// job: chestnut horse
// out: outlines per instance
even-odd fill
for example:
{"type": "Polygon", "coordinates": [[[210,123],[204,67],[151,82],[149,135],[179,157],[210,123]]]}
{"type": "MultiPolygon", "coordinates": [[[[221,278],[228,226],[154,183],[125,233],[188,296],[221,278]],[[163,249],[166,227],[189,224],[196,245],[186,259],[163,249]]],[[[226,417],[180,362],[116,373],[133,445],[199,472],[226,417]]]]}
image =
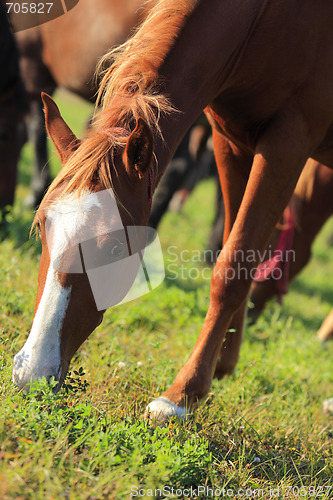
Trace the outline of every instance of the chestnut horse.
{"type": "Polygon", "coordinates": [[[16,183],[16,166],[18,158],[20,146],[23,142],[25,134],[24,116],[28,109],[28,101],[20,75],[19,66],[18,53],[14,37],[11,31],[7,17],[6,8],[2,1],[0,3],[0,45],[1,49],[0,54],[0,116],[0,210],[4,211],[5,207],[12,204],[14,199],[14,191],[16,183]]]}
{"type": "MultiPolygon", "coordinates": [[[[284,279],[286,285],[303,269],[310,260],[312,244],[324,224],[333,213],[333,171],[320,163],[310,159],[306,164],[298,182],[289,207],[293,214],[294,234],[291,248],[294,257],[290,260],[288,274],[284,279]]],[[[264,308],[266,301],[279,292],[277,285],[279,281],[273,278],[271,273],[268,278],[261,282],[254,282],[251,288],[251,297],[254,307],[249,310],[250,320],[255,321],[264,308]]],[[[318,333],[318,337],[323,341],[333,338],[333,314],[332,312],[324,322],[318,333]]],[[[274,248],[281,232],[279,225],[273,233],[271,241],[272,248],[274,248]]]]}
{"type": "MultiPolygon", "coordinates": [[[[153,0],[146,2],[143,9],[144,0],[96,0],[92,2],[88,0],[80,0],[79,4],[65,15],[42,25],[16,33],[16,37],[21,57],[20,61],[22,76],[29,93],[31,112],[27,121],[29,140],[33,143],[35,152],[35,161],[34,172],[31,185],[32,193],[30,204],[35,207],[39,204],[50,182],[44,115],[40,95],[42,91],[52,94],[58,86],[62,86],[87,100],[94,101],[97,90],[93,77],[98,59],[111,47],[118,45],[126,40],[132,29],[142,21],[153,0]]],[[[26,14],[20,13],[11,18],[15,30],[15,23],[19,23],[26,14]]]]}
{"type": "Polygon", "coordinates": [[[61,248],[60,233],[54,232],[54,243],[49,250],[46,240],[46,221],[52,217],[56,227],[61,229],[62,223],[57,214],[65,200],[70,200],[72,208],[66,219],[66,231],[76,237],[77,231],[89,224],[90,212],[79,218],[80,195],[89,193],[96,198],[96,192],[112,187],[117,197],[119,211],[123,225],[145,225],[149,219],[151,193],[161,176],[182,136],[204,107],[213,127],[214,148],[225,202],[226,220],[223,248],[213,272],[209,308],[194,350],[166,392],[148,405],[147,413],[162,420],[172,415],[186,416],[192,406],[207,395],[214,375],[221,376],[232,372],[236,364],[242,335],[246,305],[253,274],[258,264],[260,252],[264,252],[270,236],[291,196],[307,159],[311,156],[333,168],[333,34],[332,30],[333,4],[330,0],[283,0],[277,1],[257,0],[162,0],[156,5],[135,35],[118,50],[106,56],[99,94],[102,100],[103,110],[96,118],[91,133],[82,141],[78,140],[64,121],[51,98],[44,96],[47,129],[64,166],[51,186],[35,217],[43,245],[34,320],[27,342],[15,357],[13,379],[21,389],[36,378],[55,376],[62,385],[72,355],[102,320],[104,311],[97,310],[86,273],[74,274],[57,271],[53,264],[61,248]]]}

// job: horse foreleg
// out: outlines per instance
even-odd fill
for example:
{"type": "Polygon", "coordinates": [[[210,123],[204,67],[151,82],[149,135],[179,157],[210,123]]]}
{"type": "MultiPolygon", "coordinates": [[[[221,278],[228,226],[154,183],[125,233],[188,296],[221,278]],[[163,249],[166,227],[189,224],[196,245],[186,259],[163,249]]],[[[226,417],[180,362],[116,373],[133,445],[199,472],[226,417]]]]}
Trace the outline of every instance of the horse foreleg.
{"type": "Polygon", "coordinates": [[[286,121],[286,115],[272,123],[257,145],[252,168],[239,211],[227,241],[218,259],[212,276],[210,303],[205,321],[194,349],[188,361],[180,371],[171,387],[158,399],[149,404],[148,411],[153,418],[164,419],[172,415],[184,416],[192,405],[208,394],[218,358],[227,331],[235,314],[245,303],[259,259],[258,255],[265,249],[268,239],[291,196],[301,171],[309,154],[309,137],[302,121],[290,113],[286,121]],[[253,255],[258,256],[254,260],[253,255]]]}
{"type": "Polygon", "coordinates": [[[31,184],[32,195],[28,198],[28,203],[34,208],[39,205],[51,180],[50,171],[48,163],[47,144],[47,136],[45,126],[45,118],[41,99],[31,101],[31,112],[30,112],[27,124],[29,141],[33,144],[35,156],[34,169],[31,184]]]}
{"type": "MultiPolygon", "coordinates": [[[[223,238],[223,244],[227,242],[238,212],[245,190],[253,159],[253,157],[245,154],[238,149],[228,141],[214,129],[213,134],[215,156],[217,164],[225,209],[225,224],[223,238]]],[[[240,348],[242,340],[247,308],[247,299],[234,315],[227,332],[217,360],[214,376],[220,378],[233,372],[238,361],[240,348]]]]}

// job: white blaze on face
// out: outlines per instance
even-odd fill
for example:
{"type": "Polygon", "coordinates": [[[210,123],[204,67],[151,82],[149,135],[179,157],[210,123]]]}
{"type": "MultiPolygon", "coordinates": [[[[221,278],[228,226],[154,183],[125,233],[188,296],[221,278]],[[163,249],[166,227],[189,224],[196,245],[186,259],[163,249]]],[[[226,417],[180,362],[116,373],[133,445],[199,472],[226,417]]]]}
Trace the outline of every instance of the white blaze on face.
{"type": "Polygon", "coordinates": [[[22,388],[32,381],[44,377],[48,379],[52,376],[59,378],[61,365],[60,344],[60,333],[70,298],[71,288],[66,289],[62,287],[58,280],[56,272],[51,265],[48,270],[44,290],[37,311],[34,318],[32,328],[29,336],[24,346],[14,359],[13,381],[21,388],[22,388]]]}
{"type": "Polygon", "coordinates": [[[60,336],[71,294],[71,287],[65,288],[60,284],[54,264],[64,250],[68,248],[69,242],[75,241],[83,228],[88,223],[89,215],[94,207],[99,208],[99,202],[97,197],[93,192],[81,199],[70,196],[57,202],[47,213],[46,221],[51,223],[52,235],[48,242],[48,246],[50,254],[50,263],[42,296],[35,315],[29,337],[20,352],[14,358],[13,380],[21,389],[32,381],[44,377],[48,379],[52,376],[59,378],[61,369],[60,336]]]}

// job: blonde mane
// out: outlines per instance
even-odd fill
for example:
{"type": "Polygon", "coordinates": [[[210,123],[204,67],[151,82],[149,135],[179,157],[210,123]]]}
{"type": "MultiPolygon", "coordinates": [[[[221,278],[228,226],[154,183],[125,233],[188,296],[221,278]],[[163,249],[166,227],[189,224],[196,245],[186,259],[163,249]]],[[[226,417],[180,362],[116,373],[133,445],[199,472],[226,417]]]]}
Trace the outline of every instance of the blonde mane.
{"type": "Polygon", "coordinates": [[[159,0],[155,6],[150,12],[145,21],[133,36],[123,44],[104,55],[97,66],[96,77],[101,79],[97,96],[96,110],[100,104],[103,109],[120,121],[121,126],[127,126],[140,116],[146,120],[149,125],[159,131],[158,120],[161,113],[171,113],[174,109],[167,97],[160,93],[162,83],[158,77],[158,71],[166,56],[176,39],[186,19],[197,5],[197,0],[159,0]]]}
{"type": "Polygon", "coordinates": [[[161,83],[158,78],[158,70],[175,40],[182,26],[196,4],[196,0],[159,0],[142,25],[130,39],[119,47],[107,53],[98,64],[96,74],[100,82],[92,128],[50,186],[44,199],[61,184],[65,184],[63,194],[68,194],[75,190],[78,196],[95,182],[106,189],[112,187],[111,171],[114,170],[113,156],[117,148],[124,147],[127,139],[126,133],[120,138],[119,130],[130,133],[138,117],[143,117],[155,133],[160,134],[159,121],[161,114],[175,111],[167,96],[160,93],[161,83]]]}

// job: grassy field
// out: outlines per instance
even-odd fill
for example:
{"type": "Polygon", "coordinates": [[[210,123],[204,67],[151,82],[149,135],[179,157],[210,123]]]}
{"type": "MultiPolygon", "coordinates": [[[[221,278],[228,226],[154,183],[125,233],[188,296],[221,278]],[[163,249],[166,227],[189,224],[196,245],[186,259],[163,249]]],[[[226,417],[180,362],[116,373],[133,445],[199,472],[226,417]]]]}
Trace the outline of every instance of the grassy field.
{"type": "MultiPolygon", "coordinates": [[[[273,301],[255,326],[247,328],[237,369],[234,375],[221,382],[215,381],[206,402],[197,409],[192,420],[186,423],[173,421],[164,429],[149,427],[142,417],[146,404],[165,390],[188,357],[200,330],[208,305],[210,272],[204,264],[182,262],[181,251],[186,249],[194,253],[204,250],[213,216],[214,185],[209,181],[202,183],[193,194],[181,215],[167,214],[158,232],[164,248],[167,280],[154,292],[129,304],[116,307],[108,311],[102,324],[77,353],[64,389],[55,396],[44,382],[37,384],[35,394],[28,396],[18,393],[11,381],[12,359],[25,341],[31,325],[36,291],[40,244],[28,236],[33,214],[24,209],[23,201],[28,192],[32,151],[27,146],[20,164],[20,183],[15,207],[10,215],[11,229],[9,237],[1,243],[0,262],[0,292],[1,302],[0,325],[1,346],[0,355],[0,499],[85,499],[146,497],[189,498],[333,498],[333,416],[322,415],[322,401],[333,396],[332,344],[323,347],[316,339],[315,333],[333,303],[333,249],[326,243],[333,230],[332,221],[327,225],[316,243],[312,262],[293,285],[281,309],[273,301]],[[175,259],[179,266],[176,275],[175,259]]],[[[89,106],[61,93],[57,101],[69,123],[77,133],[89,114],[89,106]]],[[[53,154],[51,158],[53,173],[60,167],[53,154]]]]}

